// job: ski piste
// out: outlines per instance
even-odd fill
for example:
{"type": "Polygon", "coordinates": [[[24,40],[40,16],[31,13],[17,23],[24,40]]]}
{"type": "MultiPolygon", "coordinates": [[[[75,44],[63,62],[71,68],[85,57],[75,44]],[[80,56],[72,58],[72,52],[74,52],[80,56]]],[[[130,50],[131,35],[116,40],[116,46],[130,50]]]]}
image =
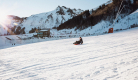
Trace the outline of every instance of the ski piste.
{"type": "Polygon", "coordinates": [[[130,29],[125,31],[117,32],[110,34],[101,35],[97,36],[83,37],[85,41],[84,45],[76,46],[71,44],[78,38],[73,38],[57,40],[46,41],[42,42],[27,44],[19,45],[17,44],[11,47],[6,48],[0,49],[0,80],[93,80],[138,80],[138,32],[138,28],[133,28],[135,29],[130,29]]]}

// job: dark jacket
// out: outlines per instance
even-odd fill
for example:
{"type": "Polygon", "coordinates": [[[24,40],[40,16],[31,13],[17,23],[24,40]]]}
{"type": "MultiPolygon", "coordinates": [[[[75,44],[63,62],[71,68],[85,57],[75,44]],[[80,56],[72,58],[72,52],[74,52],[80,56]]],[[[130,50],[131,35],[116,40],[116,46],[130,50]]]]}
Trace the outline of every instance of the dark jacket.
{"type": "Polygon", "coordinates": [[[81,42],[79,43],[83,43],[82,37],[79,41],[81,42]]]}

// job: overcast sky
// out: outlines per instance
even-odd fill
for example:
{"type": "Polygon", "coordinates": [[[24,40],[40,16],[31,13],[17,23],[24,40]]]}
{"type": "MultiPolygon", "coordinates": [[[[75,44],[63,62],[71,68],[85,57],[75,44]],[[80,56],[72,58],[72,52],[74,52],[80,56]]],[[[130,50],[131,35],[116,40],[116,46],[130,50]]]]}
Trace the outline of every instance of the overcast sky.
{"type": "Polygon", "coordinates": [[[74,9],[73,8],[85,10],[92,9],[97,7],[102,4],[107,2],[108,1],[110,0],[0,0],[0,14],[13,15],[21,17],[28,17],[34,14],[40,14],[38,13],[48,12],[56,9],[57,6],[65,6],[69,8],[70,8],[74,9]]]}

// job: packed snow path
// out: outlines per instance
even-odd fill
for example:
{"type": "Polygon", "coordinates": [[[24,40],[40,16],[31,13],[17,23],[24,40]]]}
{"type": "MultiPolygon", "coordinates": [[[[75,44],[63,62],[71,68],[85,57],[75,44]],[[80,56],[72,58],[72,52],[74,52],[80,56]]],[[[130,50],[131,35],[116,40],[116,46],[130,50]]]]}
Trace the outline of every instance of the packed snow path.
{"type": "Polygon", "coordinates": [[[77,38],[60,40],[50,41],[31,44],[2,49],[0,51],[0,80],[138,80],[138,32],[138,28],[128,30],[111,34],[88,37],[83,37],[84,43],[83,45],[73,45],[72,43],[77,40],[77,38]]]}

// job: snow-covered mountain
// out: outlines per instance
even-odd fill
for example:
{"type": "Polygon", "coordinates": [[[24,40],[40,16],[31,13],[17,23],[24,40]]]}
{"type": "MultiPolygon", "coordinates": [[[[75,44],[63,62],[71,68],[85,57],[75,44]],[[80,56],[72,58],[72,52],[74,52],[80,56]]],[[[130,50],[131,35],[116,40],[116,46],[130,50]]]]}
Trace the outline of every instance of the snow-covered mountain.
{"type": "MultiPolygon", "coordinates": [[[[120,20],[113,25],[110,22],[106,21],[102,21],[96,25],[92,27],[90,27],[86,29],[79,31],[81,30],[77,30],[75,31],[74,29],[70,29],[66,30],[65,29],[55,32],[54,36],[56,37],[54,38],[47,38],[40,40],[42,39],[33,39],[23,40],[19,40],[19,38],[28,38],[33,36],[33,34],[16,35],[10,36],[1,36],[0,39],[1,43],[0,41],[0,47],[3,46],[8,45],[13,46],[10,44],[16,43],[16,45],[19,44],[35,43],[37,42],[50,40],[63,39],[67,38],[71,38],[71,37],[68,37],[72,35],[72,38],[73,38],[74,37],[80,37],[80,36],[82,37],[99,35],[104,34],[108,32],[109,28],[112,28],[113,26],[114,31],[119,31],[133,28],[138,27],[138,10],[136,10],[136,11],[125,17],[126,18],[121,19],[121,17],[117,18],[120,19],[120,20]],[[66,31],[66,33],[73,33],[71,34],[63,35],[66,37],[64,38],[58,38],[55,36],[60,36],[56,34],[61,32],[63,31],[66,31]],[[14,40],[9,40],[6,38],[12,39],[14,40]]],[[[2,30],[5,31],[5,29],[2,30]]]]}
{"type": "Polygon", "coordinates": [[[50,12],[44,13],[33,15],[27,18],[25,18],[27,19],[23,21],[22,26],[22,27],[26,27],[28,29],[24,29],[27,31],[25,32],[30,32],[28,31],[32,29],[30,28],[36,28],[34,27],[39,28],[37,27],[42,28],[51,28],[56,27],[63,23],[69,19],[74,18],[72,17],[76,16],[82,12],[84,11],[79,9],[77,10],[78,9],[73,9],[67,8],[63,6],[62,7],[58,6],[56,9],[50,12]]]}
{"type": "MultiPolygon", "coordinates": [[[[25,33],[29,33],[30,30],[35,31],[35,29],[42,28],[56,28],[60,31],[55,31],[54,33],[58,34],[58,33],[66,30],[69,33],[85,35],[100,34],[107,33],[109,29],[109,28],[113,27],[115,31],[126,29],[127,29],[134,25],[137,25],[137,21],[136,23],[137,17],[131,16],[129,15],[133,15],[137,16],[137,12],[133,14],[130,13],[132,13],[137,9],[138,5],[136,0],[127,0],[122,3],[122,6],[121,3],[123,1],[121,0],[109,0],[109,1],[92,10],[88,10],[84,11],[80,9],[73,9],[67,8],[64,6],[60,7],[59,5],[55,10],[45,13],[44,13],[33,15],[29,17],[21,18],[14,16],[10,16],[10,20],[11,20],[10,24],[6,25],[9,27],[12,27],[12,31],[16,33],[14,34],[25,33]],[[115,19],[116,15],[120,7],[120,4],[122,9],[122,11],[116,21],[115,19]],[[122,27],[121,27],[117,25],[126,25],[122,27]],[[113,23],[115,20],[115,24],[113,26],[113,23]],[[13,26],[17,26],[18,27],[13,27],[13,26]],[[26,30],[25,31],[25,32],[22,31],[26,30]]],[[[6,33],[6,30],[5,30],[3,34],[6,33]]],[[[3,31],[1,26],[0,30],[1,29],[3,31]]]]}
{"type": "MultiPolygon", "coordinates": [[[[55,10],[49,12],[43,13],[32,15],[29,17],[22,18],[15,16],[11,16],[13,15],[8,16],[8,20],[11,22],[7,24],[7,21],[4,25],[12,27],[16,26],[15,30],[16,32],[17,27],[21,26],[20,27],[22,28],[20,29],[25,28],[25,33],[29,33],[29,31],[33,28],[37,28],[35,29],[42,28],[51,28],[56,27],[68,20],[74,17],[75,16],[76,16],[82,12],[84,11],[80,9],[71,9],[64,6],[60,7],[59,5],[55,10]]],[[[2,34],[0,35],[4,34],[7,34],[7,32],[5,31],[0,33],[2,34]]],[[[3,30],[4,27],[1,27],[0,30],[3,30]]]]}
{"type": "MultiPolygon", "coordinates": [[[[17,23],[18,25],[16,26],[20,26],[22,28],[26,27],[25,28],[25,32],[28,33],[29,33],[29,31],[33,28],[37,28],[35,29],[42,28],[51,28],[56,27],[63,23],[69,19],[74,18],[72,17],[76,16],[82,12],[84,11],[80,9],[71,9],[64,6],[60,7],[59,5],[55,10],[49,12],[43,13],[32,15],[29,17],[28,17],[21,19],[13,18],[11,19],[15,22],[13,22],[9,25],[13,26],[13,23],[17,23]]],[[[12,15],[11,17],[13,17],[12,15]]]]}
{"type": "MultiPolygon", "coordinates": [[[[91,26],[86,29],[82,30],[81,31],[77,30],[78,33],[83,34],[85,33],[85,35],[92,34],[98,34],[99,35],[100,34],[107,33],[109,29],[109,28],[113,28],[115,32],[116,31],[119,31],[128,29],[136,27],[138,27],[138,10],[136,10],[136,11],[127,16],[122,19],[120,15],[118,18],[119,21],[116,21],[114,25],[109,22],[110,21],[105,21],[103,20],[94,26],[91,26]]],[[[69,30],[71,31],[75,30],[74,29],[69,30]]],[[[76,31],[73,32],[75,33],[76,31]]]]}
{"type": "MultiPolygon", "coordinates": [[[[134,18],[132,19],[137,20],[137,17],[128,16],[136,10],[138,9],[138,4],[136,0],[111,0],[109,1],[108,2],[101,5],[98,8],[94,9],[85,11],[80,14],[81,15],[76,16],[73,18],[58,26],[60,27],[56,28],[59,30],[68,29],[73,29],[75,31],[80,31],[82,33],[87,33],[89,32],[91,34],[95,34],[97,32],[103,33],[102,29],[103,31],[104,29],[104,33],[107,33],[108,32],[109,28],[114,27],[114,29],[115,31],[118,27],[118,29],[122,29],[123,28],[115,25],[122,24],[123,24],[125,23],[121,21],[127,18],[124,17],[134,18]],[[86,31],[86,30],[90,30],[91,31],[86,31]],[[106,30],[107,28],[108,30],[106,30]],[[117,15],[118,14],[120,15],[117,15]],[[70,24],[71,23],[73,24],[70,24]]],[[[124,22],[129,24],[132,21],[130,20],[126,21],[128,22],[124,22]]],[[[131,25],[126,25],[130,27],[133,25],[133,24],[131,25]]],[[[137,14],[136,12],[135,14],[137,14]]]]}

